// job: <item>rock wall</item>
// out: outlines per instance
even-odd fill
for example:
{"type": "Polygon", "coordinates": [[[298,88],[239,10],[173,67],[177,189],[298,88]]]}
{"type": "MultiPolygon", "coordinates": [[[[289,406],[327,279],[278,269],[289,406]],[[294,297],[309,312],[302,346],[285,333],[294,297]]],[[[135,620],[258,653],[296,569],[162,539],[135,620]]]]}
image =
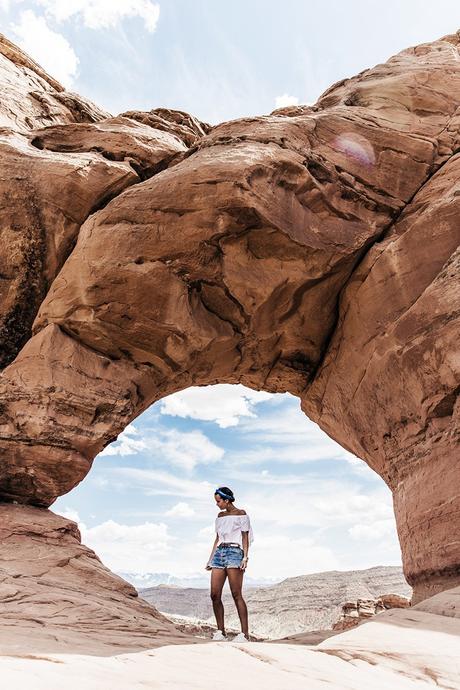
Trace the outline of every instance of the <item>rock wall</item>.
{"type": "Polygon", "coordinates": [[[180,631],[153,607],[138,597],[136,590],[105,567],[94,552],[81,544],[79,531],[75,523],[44,509],[28,506],[4,504],[0,507],[0,598],[2,614],[0,629],[0,648],[2,654],[24,654],[25,647],[36,652],[64,652],[100,655],[137,651],[165,644],[198,643],[197,639],[180,631]]]}
{"type": "Polygon", "coordinates": [[[266,117],[248,118],[210,127],[185,114],[162,110],[111,117],[66,92],[17,49],[4,40],[1,67],[14,87],[7,92],[13,117],[0,132],[5,165],[1,270],[3,371],[0,382],[0,498],[45,507],[84,478],[96,454],[153,401],[188,386],[227,382],[300,396],[304,411],[335,439],[368,462],[392,488],[406,576],[418,599],[460,582],[460,546],[452,536],[460,520],[458,405],[459,222],[460,34],[404,51],[387,62],[331,87],[314,106],[281,109],[266,117]]]}

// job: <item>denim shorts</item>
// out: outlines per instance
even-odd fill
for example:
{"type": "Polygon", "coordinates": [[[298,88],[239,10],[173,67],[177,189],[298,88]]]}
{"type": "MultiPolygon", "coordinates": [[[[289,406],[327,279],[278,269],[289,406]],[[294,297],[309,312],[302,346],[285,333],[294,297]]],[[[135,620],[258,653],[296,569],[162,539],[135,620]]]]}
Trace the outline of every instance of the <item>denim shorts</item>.
{"type": "Polygon", "coordinates": [[[230,568],[239,568],[244,554],[243,549],[238,546],[225,546],[219,545],[216,550],[210,564],[212,568],[217,568],[221,569],[230,568]]]}

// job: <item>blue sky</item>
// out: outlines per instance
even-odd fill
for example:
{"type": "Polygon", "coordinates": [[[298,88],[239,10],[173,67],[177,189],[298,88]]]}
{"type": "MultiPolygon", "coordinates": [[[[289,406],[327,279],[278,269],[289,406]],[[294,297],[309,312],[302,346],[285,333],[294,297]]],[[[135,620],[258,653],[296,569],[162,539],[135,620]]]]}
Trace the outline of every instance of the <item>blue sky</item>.
{"type": "Polygon", "coordinates": [[[152,406],[97,458],[91,472],[82,484],[53,505],[53,510],[83,522],[83,540],[95,549],[107,564],[121,572],[168,572],[181,577],[191,576],[203,570],[209,555],[214,535],[214,521],[217,511],[213,497],[215,487],[229,485],[235,493],[237,505],[246,509],[252,520],[254,532],[249,575],[255,578],[282,578],[311,572],[334,569],[345,570],[381,564],[400,564],[400,553],[396,535],[390,493],[380,478],[362,462],[336,444],[301,412],[298,399],[289,395],[275,395],[252,391],[241,386],[223,385],[190,389],[173,395],[152,406]]]}
{"type": "MultiPolygon", "coordinates": [[[[290,396],[258,394],[241,387],[221,386],[183,391],[154,405],[96,460],[92,471],[82,484],[54,504],[53,510],[79,520],[84,540],[112,569],[139,573],[168,572],[182,577],[202,572],[213,541],[214,487],[223,484],[233,488],[238,504],[250,513],[255,533],[248,574],[255,578],[280,578],[323,570],[360,568],[401,562],[390,493],[380,478],[361,462],[335,444],[301,413],[298,400],[290,396]]],[[[175,108],[185,110],[210,123],[268,112],[284,104],[312,102],[332,83],[382,61],[406,47],[454,32],[460,24],[459,0],[391,0],[319,1],[223,0],[0,0],[1,30],[67,86],[98,103],[114,114],[127,109],[175,108]]]]}
{"type": "Polygon", "coordinates": [[[385,60],[400,49],[456,31],[460,24],[460,3],[456,0],[385,0],[283,0],[158,0],[0,0],[3,32],[21,44],[55,76],[73,89],[96,101],[114,114],[131,108],[148,109],[161,106],[182,109],[212,123],[244,116],[267,113],[276,107],[276,99],[286,95],[304,102],[312,102],[332,83],[385,60]]]}

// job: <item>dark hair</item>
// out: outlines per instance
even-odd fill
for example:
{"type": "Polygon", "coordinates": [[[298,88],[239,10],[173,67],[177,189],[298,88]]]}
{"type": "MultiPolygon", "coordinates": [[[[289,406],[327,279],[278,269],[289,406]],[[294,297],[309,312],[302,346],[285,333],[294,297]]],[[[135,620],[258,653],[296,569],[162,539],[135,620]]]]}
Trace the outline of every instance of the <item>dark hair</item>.
{"type": "Polygon", "coordinates": [[[230,502],[234,502],[235,498],[233,493],[231,489],[227,487],[220,487],[214,492],[219,494],[220,495],[225,494],[225,496],[221,496],[224,498],[230,501],[230,502]]]}

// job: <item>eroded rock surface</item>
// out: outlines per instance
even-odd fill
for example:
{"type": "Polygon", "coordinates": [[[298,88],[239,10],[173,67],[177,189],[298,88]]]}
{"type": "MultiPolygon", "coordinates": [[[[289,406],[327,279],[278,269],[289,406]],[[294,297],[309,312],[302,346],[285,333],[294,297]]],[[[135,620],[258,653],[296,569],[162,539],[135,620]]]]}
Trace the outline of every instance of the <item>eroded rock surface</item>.
{"type": "Polygon", "coordinates": [[[153,685],[160,690],[181,690],[194,685],[202,690],[215,689],[217,677],[221,690],[262,686],[266,690],[296,690],[300,687],[310,687],[316,690],[361,690],[368,687],[374,690],[430,690],[434,687],[458,690],[460,620],[453,616],[446,616],[442,612],[446,606],[455,606],[460,587],[443,593],[443,604],[432,602],[436,597],[424,602],[430,610],[417,609],[387,611],[352,630],[330,637],[316,646],[304,646],[315,644],[321,634],[306,633],[292,642],[213,643],[165,645],[158,649],[141,651],[135,654],[98,655],[58,653],[50,646],[40,653],[30,639],[22,640],[21,650],[0,655],[0,671],[7,688],[32,687],[36,690],[59,690],[64,682],[67,690],[80,690],[83,684],[89,690],[97,690],[108,683],[113,690],[124,690],[128,687],[139,690],[153,685]]]}
{"type": "Polygon", "coordinates": [[[348,602],[342,605],[342,611],[338,620],[333,624],[332,629],[337,632],[347,630],[355,627],[361,623],[368,620],[374,616],[387,610],[395,608],[410,608],[410,600],[402,596],[395,594],[389,594],[375,599],[357,599],[356,601],[348,602]]]}
{"type": "Polygon", "coordinates": [[[183,140],[176,134],[144,125],[125,117],[116,117],[93,123],[76,123],[51,126],[25,133],[5,129],[0,132],[0,151],[3,179],[0,189],[0,211],[2,252],[0,259],[0,337],[3,346],[0,355],[0,366],[7,365],[31,336],[32,323],[49,287],[74,247],[80,227],[87,218],[126,188],[150,177],[171,163],[172,158],[189,150],[183,140]]]}
{"type": "MultiPolygon", "coordinates": [[[[1,498],[46,506],[85,477],[95,455],[135,417],[157,399],[188,386],[225,382],[298,395],[307,414],[340,443],[367,461],[392,488],[406,576],[415,590],[415,600],[460,581],[460,546],[451,533],[460,520],[458,469],[459,367],[457,353],[459,298],[458,266],[459,218],[460,35],[404,51],[385,63],[330,88],[313,107],[283,108],[266,117],[241,119],[211,128],[184,114],[161,110],[111,118],[98,113],[79,123],[61,111],[50,121],[49,101],[33,101],[33,132],[13,93],[10,108],[19,112],[16,131],[5,131],[8,199],[18,207],[19,224],[11,228],[5,211],[4,327],[5,367],[0,382],[1,498]]],[[[30,95],[30,78],[62,105],[62,92],[35,67],[8,51],[21,89],[30,95]]]]}
{"type": "MultiPolygon", "coordinates": [[[[357,599],[375,602],[373,613],[379,600],[382,608],[391,608],[391,603],[401,599],[408,603],[412,590],[407,584],[400,568],[388,566],[358,571],[330,571],[288,578],[274,585],[259,587],[245,586],[244,591],[252,633],[266,639],[277,639],[310,631],[323,631],[332,628],[343,613],[343,604],[354,600],[353,607],[357,611],[357,599]]],[[[140,590],[140,595],[168,617],[175,614],[206,620],[208,624],[213,622],[214,618],[208,589],[160,585],[140,590]]],[[[226,625],[237,629],[239,621],[235,605],[227,585],[222,592],[226,625]]]]}
{"type": "Polygon", "coordinates": [[[199,642],[196,638],[182,633],[152,606],[138,597],[135,589],[104,566],[93,551],[81,544],[80,534],[76,523],[43,509],[3,503],[0,508],[0,597],[2,616],[0,631],[0,654],[13,653],[23,654],[26,647],[35,652],[54,651],[101,655],[141,650],[164,644],[179,644],[199,642]]]}
{"type": "Polygon", "coordinates": [[[113,117],[79,96],[68,92],[16,46],[0,34],[0,83],[3,98],[0,107],[0,152],[2,175],[0,189],[0,240],[2,248],[0,255],[0,368],[7,366],[31,336],[31,327],[39,307],[57,274],[74,247],[80,227],[89,216],[119,194],[127,187],[149,178],[172,163],[175,157],[186,152],[210,127],[187,114],[160,109],[145,113],[132,111],[124,116],[113,117]]]}
{"type": "Polygon", "coordinates": [[[0,127],[26,132],[32,129],[48,125],[79,122],[97,122],[107,117],[108,113],[79,95],[66,91],[60,83],[49,75],[33,60],[17,46],[0,33],[0,85],[2,96],[0,107],[0,127]]]}

